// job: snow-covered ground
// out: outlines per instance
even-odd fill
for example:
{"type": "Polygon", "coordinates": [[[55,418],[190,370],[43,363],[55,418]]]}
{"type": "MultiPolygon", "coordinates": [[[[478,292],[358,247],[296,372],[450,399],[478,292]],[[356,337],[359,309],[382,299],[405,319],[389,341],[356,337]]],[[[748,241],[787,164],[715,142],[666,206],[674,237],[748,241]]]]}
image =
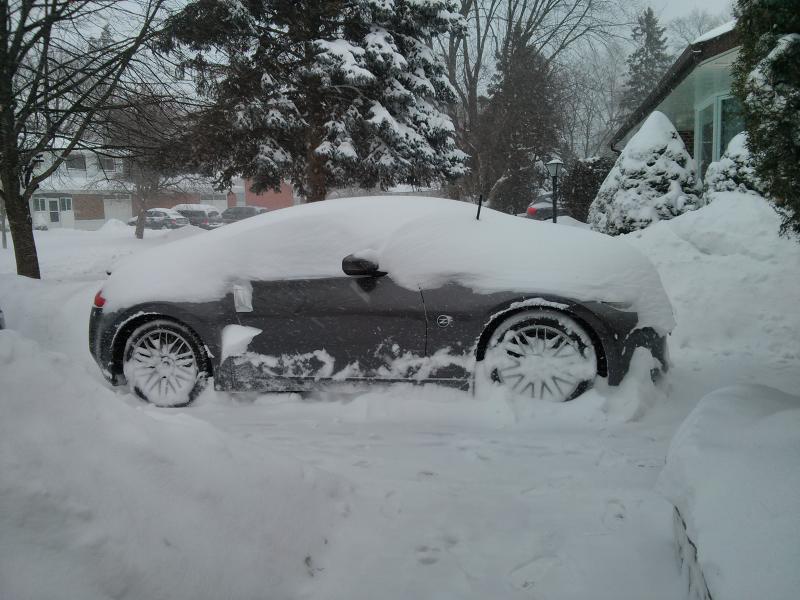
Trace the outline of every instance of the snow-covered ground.
{"type": "Polygon", "coordinates": [[[145,241],[134,240],[130,228],[110,226],[98,232],[54,230],[36,233],[45,279],[40,282],[15,277],[12,252],[0,250],[0,303],[11,331],[0,333],[0,598],[248,598],[381,599],[432,598],[675,599],[686,593],[674,558],[670,504],[654,489],[673,434],[704,394],[733,383],[764,384],[791,394],[800,389],[799,244],[777,238],[778,216],[752,195],[721,194],[708,206],[625,238],[654,261],[675,308],[678,325],[669,341],[674,368],[659,389],[650,384],[644,355],[620,389],[598,388],[565,405],[525,406],[448,389],[403,386],[242,398],[207,390],[190,409],[158,410],[104,383],[87,350],[88,308],[108,269],[123,256],[186,235],[208,235],[188,228],[168,233],[147,231],[145,241]]]}

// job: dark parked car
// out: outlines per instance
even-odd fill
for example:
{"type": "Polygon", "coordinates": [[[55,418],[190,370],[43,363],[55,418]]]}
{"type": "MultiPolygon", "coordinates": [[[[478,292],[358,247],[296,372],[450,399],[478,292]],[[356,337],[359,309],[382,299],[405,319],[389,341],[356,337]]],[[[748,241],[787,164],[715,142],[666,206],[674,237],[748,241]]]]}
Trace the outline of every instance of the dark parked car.
{"type": "Polygon", "coordinates": [[[4,329],[6,326],[4,314],[1,308],[0,311],[0,330],[4,329]]]}
{"type": "Polygon", "coordinates": [[[223,223],[228,224],[266,212],[268,212],[266,208],[251,206],[238,206],[234,207],[230,207],[222,212],[223,223]]]}
{"type": "Polygon", "coordinates": [[[486,208],[477,222],[472,205],[443,199],[378,197],[327,201],[273,211],[258,221],[248,220],[134,255],[118,266],[95,298],[89,329],[89,348],[110,383],[126,384],[142,398],[160,406],[182,406],[194,399],[211,375],[216,388],[235,391],[304,391],[326,381],[427,381],[469,386],[473,380],[537,399],[568,401],[585,391],[600,375],[612,385],[620,384],[636,347],[647,347],[666,369],[665,336],[674,324],[671,307],[652,263],[622,241],[589,231],[530,223],[486,208]],[[162,262],[156,279],[151,265],[166,255],[171,261],[162,262]],[[517,260],[524,255],[550,260],[517,260]]]}
{"type": "Polygon", "coordinates": [[[218,209],[212,205],[198,204],[178,204],[174,209],[189,220],[189,224],[205,229],[215,229],[223,224],[221,215],[218,209]]]}
{"type": "MultiPolygon", "coordinates": [[[[145,219],[145,227],[151,229],[176,229],[185,226],[189,224],[189,220],[185,217],[172,209],[162,208],[154,208],[146,210],[145,219]]],[[[135,226],[139,216],[128,219],[128,225],[135,226]]]]}

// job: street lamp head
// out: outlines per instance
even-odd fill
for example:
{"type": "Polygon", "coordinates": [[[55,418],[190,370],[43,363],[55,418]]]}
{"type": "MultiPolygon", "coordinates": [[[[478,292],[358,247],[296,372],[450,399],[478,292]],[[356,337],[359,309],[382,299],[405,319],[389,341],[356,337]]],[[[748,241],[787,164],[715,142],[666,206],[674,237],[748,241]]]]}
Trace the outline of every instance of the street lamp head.
{"type": "Polygon", "coordinates": [[[563,166],[563,162],[557,158],[555,158],[547,163],[546,164],[547,170],[551,177],[556,178],[561,176],[563,166]]]}

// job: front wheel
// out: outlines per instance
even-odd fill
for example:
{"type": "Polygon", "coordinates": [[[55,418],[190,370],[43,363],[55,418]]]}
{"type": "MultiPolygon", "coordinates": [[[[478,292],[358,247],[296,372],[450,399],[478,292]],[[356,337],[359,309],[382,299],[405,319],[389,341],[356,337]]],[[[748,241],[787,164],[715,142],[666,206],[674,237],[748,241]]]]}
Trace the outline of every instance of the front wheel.
{"type": "Polygon", "coordinates": [[[175,407],[186,406],[194,400],[204,387],[209,373],[208,359],[197,336],[188,328],[176,322],[160,319],[143,324],[132,332],[126,343],[123,356],[123,370],[131,391],[143,399],[157,406],[164,407],[175,407]]]}
{"type": "Polygon", "coordinates": [[[575,398],[591,387],[597,375],[597,356],[591,339],[585,330],[573,319],[559,312],[550,310],[536,310],[519,313],[503,321],[492,334],[488,342],[484,359],[483,371],[494,384],[499,385],[516,394],[539,400],[562,402],[575,398]]]}

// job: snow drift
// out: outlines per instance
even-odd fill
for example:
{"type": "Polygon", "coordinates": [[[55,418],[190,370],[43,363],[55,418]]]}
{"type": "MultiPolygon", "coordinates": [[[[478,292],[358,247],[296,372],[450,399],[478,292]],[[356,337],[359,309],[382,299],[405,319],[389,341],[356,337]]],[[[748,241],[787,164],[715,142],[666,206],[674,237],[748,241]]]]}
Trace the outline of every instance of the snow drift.
{"type": "Polygon", "coordinates": [[[685,522],[688,535],[697,547],[697,558],[712,598],[720,600],[750,600],[757,598],[784,600],[795,598],[800,587],[800,514],[797,509],[800,476],[800,398],[764,386],[740,385],[719,390],[704,397],[677,432],[670,447],[666,465],[658,481],[658,487],[679,511],[685,522]]]}
{"type": "Polygon", "coordinates": [[[505,290],[546,294],[552,293],[578,299],[629,303],[639,313],[640,323],[666,333],[674,326],[671,308],[658,276],[648,260],[618,240],[575,228],[557,228],[485,209],[477,222],[474,205],[443,199],[411,197],[372,197],[328,201],[273,211],[194,238],[138,254],[118,266],[103,288],[107,310],[118,310],[146,300],[205,301],[222,298],[235,284],[252,280],[342,277],[341,261],[347,254],[370,252],[397,283],[409,289],[432,288],[453,281],[483,293],[505,290]]]}
{"type": "Polygon", "coordinates": [[[218,598],[293,597],[321,562],[337,523],[348,510],[349,486],[332,476],[226,434],[182,412],[154,410],[113,393],[85,377],[75,376],[80,369],[64,355],[52,353],[10,331],[0,331],[0,412],[0,551],[0,598],[218,598]]]}

